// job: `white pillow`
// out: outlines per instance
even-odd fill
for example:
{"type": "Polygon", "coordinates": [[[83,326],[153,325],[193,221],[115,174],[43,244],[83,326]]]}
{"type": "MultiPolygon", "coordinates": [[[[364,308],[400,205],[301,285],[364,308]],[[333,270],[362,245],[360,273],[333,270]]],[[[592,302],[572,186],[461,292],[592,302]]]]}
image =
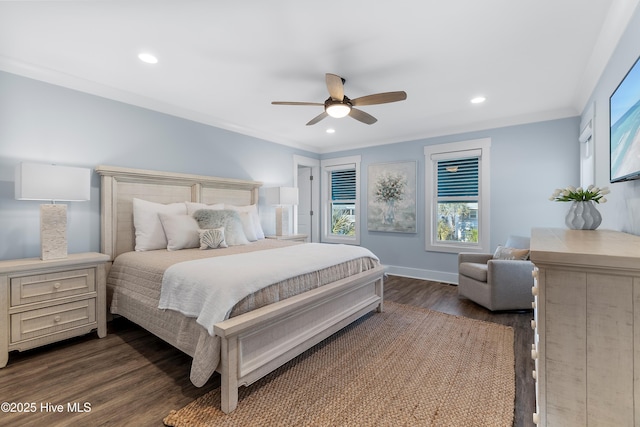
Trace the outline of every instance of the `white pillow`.
{"type": "Polygon", "coordinates": [[[186,215],[186,207],[184,203],[161,204],[133,198],[133,216],[135,232],[135,251],[142,251],[162,249],[167,249],[167,239],[162,224],[158,215],[160,213],[181,215],[186,215]]]}
{"type": "Polygon", "coordinates": [[[199,229],[198,224],[192,216],[186,215],[177,215],[158,213],[167,239],[167,250],[171,251],[190,248],[197,248],[200,244],[199,229]]]}
{"type": "Polygon", "coordinates": [[[254,205],[240,206],[226,205],[225,208],[235,210],[241,212],[249,212],[252,219],[255,235],[257,239],[264,239],[265,235],[263,230],[261,226],[260,218],[258,212],[257,205],[253,204],[254,205]]]}
{"type": "Polygon", "coordinates": [[[203,209],[220,210],[224,209],[224,204],[222,203],[215,204],[211,205],[207,205],[203,203],[191,202],[185,202],[186,207],[188,216],[189,215],[193,215],[194,212],[198,210],[203,209]]]}
{"type": "Polygon", "coordinates": [[[247,238],[250,242],[257,241],[258,239],[256,235],[252,217],[249,212],[237,211],[240,217],[242,224],[244,233],[247,238]]]}

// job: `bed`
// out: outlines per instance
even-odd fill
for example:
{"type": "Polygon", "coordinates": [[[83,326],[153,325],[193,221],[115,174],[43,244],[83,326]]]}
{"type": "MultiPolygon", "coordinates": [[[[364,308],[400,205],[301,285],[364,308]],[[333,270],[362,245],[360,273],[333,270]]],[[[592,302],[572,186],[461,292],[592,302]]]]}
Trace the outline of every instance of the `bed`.
{"type": "Polygon", "coordinates": [[[221,374],[221,409],[227,414],[236,408],[238,400],[238,387],[252,383],[372,310],[383,311],[383,268],[376,259],[355,256],[312,272],[301,261],[296,277],[282,278],[241,300],[227,313],[227,317],[208,327],[200,323],[201,319],[170,309],[158,309],[161,294],[158,283],[171,272],[190,263],[220,263],[220,259],[257,259],[262,256],[315,250],[313,245],[328,246],[270,239],[259,239],[249,244],[205,251],[198,249],[137,251],[133,214],[134,200],[142,199],[151,203],[164,204],[190,203],[244,207],[257,206],[260,182],[197,175],[151,171],[100,165],[95,171],[101,176],[101,251],[112,258],[106,287],[112,313],[123,316],[189,355],[193,358],[190,377],[195,385],[202,386],[215,370],[221,374]]]}

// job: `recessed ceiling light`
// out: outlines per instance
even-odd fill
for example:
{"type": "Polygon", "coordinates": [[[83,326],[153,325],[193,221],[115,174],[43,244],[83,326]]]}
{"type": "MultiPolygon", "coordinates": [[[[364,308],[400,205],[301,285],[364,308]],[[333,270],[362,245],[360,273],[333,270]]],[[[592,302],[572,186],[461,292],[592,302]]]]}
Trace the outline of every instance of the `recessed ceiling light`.
{"type": "Polygon", "coordinates": [[[482,96],[478,96],[471,99],[470,102],[474,104],[478,104],[482,103],[486,101],[486,97],[482,96]]]}
{"type": "Polygon", "coordinates": [[[138,54],[138,58],[142,61],[146,63],[152,64],[156,64],[158,61],[157,57],[149,53],[143,53],[145,52],[138,54]]]}
{"type": "Polygon", "coordinates": [[[332,134],[335,133],[335,129],[331,128],[327,128],[329,129],[326,129],[326,133],[332,134]]]}

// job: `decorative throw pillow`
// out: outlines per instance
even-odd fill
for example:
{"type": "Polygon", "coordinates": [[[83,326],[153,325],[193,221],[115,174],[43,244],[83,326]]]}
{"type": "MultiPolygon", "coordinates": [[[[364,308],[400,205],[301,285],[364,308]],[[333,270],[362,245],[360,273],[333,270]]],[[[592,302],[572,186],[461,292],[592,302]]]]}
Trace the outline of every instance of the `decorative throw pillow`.
{"type": "Polygon", "coordinates": [[[133,217],[135,232],[135,251],[142,251],[162,249],[167,249],[167,239],[160,219],[158,213],[173,214],[186,214],[186,208],[184,203],[161,204],[133,198],[133,217]]]}
{"type": "MultiPolygon", "coordinates": [[[[239,212],[248,212],[252,219],[253,226],[255,234],[257,239],[265,239],[265,235],[263,230],[261,226],[260,218],[258,213],[257,204],[242,206],[226,205],[225,208],[228,209],[235,210],[239,212]]],[[[249,238],[249,235],[246,236],[249,238]]]]}
{"type": "Polygon", "coordinates": [[[171,251],[190,248],[197,248],[200,244],[200,238],[198,232],[198,224],[194,218],[188,215],[173,215],[162,213],[158,213],[167,239],[167,250],[171,251]]]}
{"type": "Polygon", "coordinates": [[[198,223],[200,229],[224,228],[226,242],[229,246],[244,245],[249,243],[244,233],[242,223],[238,212],[231,210],[218,210],[202,209],[197,211],[192,215],[198,223]]]}
{"type": "Polygon", "coordinates": [[[227,248],[228,246],[225,240],[224,228],[220,228],[212,229],[201,229],[198,231],[199,235],[200,245],[200,249],[206,249],[227,248]]]}
{"type": "Polygon", "coordinates": [[[529,256],[529,249],[521,249],[498,246],[493,256],[494,259],[511,260],[527,260],[529,256]]]}

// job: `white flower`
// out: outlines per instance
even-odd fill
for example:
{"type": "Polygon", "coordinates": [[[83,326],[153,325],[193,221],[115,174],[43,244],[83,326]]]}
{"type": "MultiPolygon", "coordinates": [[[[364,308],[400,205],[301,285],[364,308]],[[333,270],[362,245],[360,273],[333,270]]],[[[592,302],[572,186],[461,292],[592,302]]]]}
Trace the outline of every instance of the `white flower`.
{"type": "Polygon", "coordinates": [[[606,199],[602,196],[610,192],[607,187],[599,188],[593,185],[589,185],[586,189],[582,187],[567,186],[565,189],[555,189],[550,199],[552,201],[571,202],[569,201],[578,202],[591,201],[597,203],[605,203],[606,199]]]}

